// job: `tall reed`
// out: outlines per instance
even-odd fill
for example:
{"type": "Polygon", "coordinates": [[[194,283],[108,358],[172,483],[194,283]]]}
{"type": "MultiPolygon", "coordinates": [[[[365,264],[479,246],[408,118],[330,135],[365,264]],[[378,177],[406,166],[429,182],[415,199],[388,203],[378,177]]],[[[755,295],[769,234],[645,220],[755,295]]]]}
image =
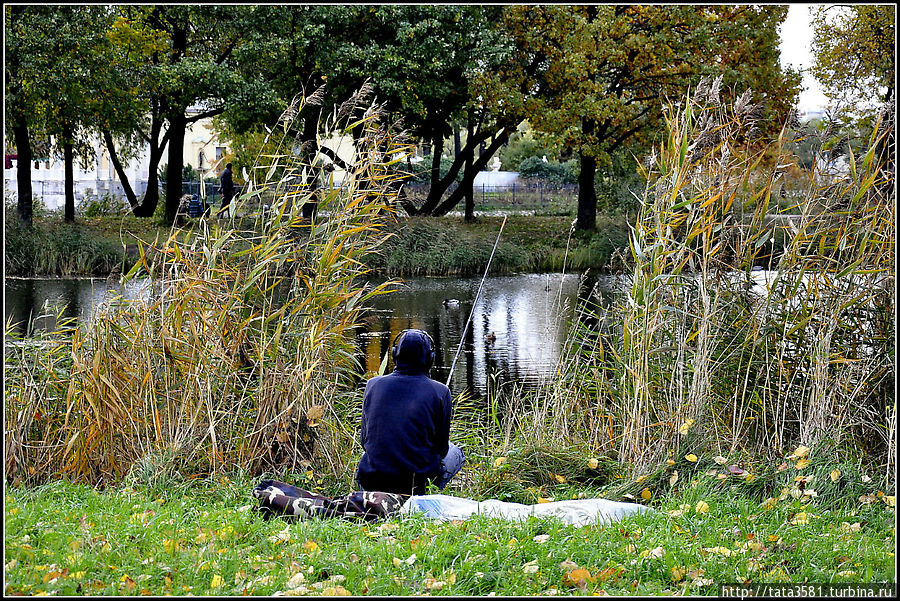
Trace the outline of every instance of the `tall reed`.
{"type": "MultiPolygon", "coordinates": [[[[42,453],[41,474],[94,482],[126,476],[147,477],[161,473],[206,473],[237,468],[254,471],[297,470],[310,463],[337,476],[344,475],[355,433],[337,417],[341,399],[358,370],[351,333],[361,309],[389,284],[372,287],[360,279],[366,270],[361,260],[385,240],[384,226],[390,221],[400,172],[394,168],[410,151],[380,107],[370,100],[371,89],[366,86],[332,112],[322,111],[314,141],[301,138],[301,121],[318,118],[320,92],[294,100],[277,123],[249,174],[247,192],[233,202],[232,218],[201,221],[194,236],[184,238],[176,228],[163,245],[141,244],[139,262],[124,278],[152,277],[150,298],[139,301],[115,300],[66,343],[72,366],[55,374],[54,384],[65,384],[64,402],[57,407],[54,424],[39,441],[25,436],[12,462],[7,458],[7,474],[23,474],[20,466],[32,464],[35,453],[42,453]],[[334,170],[318,151],[334,136],[353,136],[355,149],[342,182],[333,185],[334,170]],[[316,202],[318,212],[304,219],[303,205],[316,202]]],[[[11,408],[27,405],[29,389],[25,381],[7,389],[7,432],[27,430],[11,408]]]]}
{"type": "Polygon", "coordinates": [[[749,103],[749,91],[728,107],[719,102],[720,80],[704,80],[681,107],[668,107],[667,137],[650,162],[641,209],[632,230],[625,290],[611,311],[584,309],[570,349],[560,362],[560,377],[540,397],[520,434],[529,438],[588,440],[590,445],[642,470],[676,453],[745,451],[757,457],[781,457],[800,444],[836,454],[849,452],[892,471],[895,452],[894,348],[895,252],[894,174],[877,151],[893,133],[893,123],[885,121],[876,129],[865,154],[852,160],[849,174],[837,181],[813,170],[797,216],[785,220],[773,198],[784,172],[796,159],[786,150],[789,128],[776,140],[765,143],[755,137],[757,109],[749,103]],[[771,254],[778,227],[789,230],[789,242],[780,258],[771,254]],[[774,271],[753,270],[772,265],[774,271]]]}

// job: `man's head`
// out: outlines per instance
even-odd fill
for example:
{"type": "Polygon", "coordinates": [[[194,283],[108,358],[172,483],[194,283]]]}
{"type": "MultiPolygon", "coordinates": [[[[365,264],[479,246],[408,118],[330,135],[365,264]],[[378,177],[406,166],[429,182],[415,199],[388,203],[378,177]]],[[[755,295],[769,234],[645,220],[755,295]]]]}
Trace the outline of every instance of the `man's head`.
{"type": "Polygon", "coordinates": [[[230,169],[232,168],[232,164],[231,162],[227,162],[225,166],[226,169],[230,169]]]}
{"type": "Polygon", "coordinates": [[[434,361],[435,353],[433,340],[424,330],[410,329],[401,332],[397,337],[392,347],[392,357],[397,370],[407,373],[428,373],[434,361]]]}

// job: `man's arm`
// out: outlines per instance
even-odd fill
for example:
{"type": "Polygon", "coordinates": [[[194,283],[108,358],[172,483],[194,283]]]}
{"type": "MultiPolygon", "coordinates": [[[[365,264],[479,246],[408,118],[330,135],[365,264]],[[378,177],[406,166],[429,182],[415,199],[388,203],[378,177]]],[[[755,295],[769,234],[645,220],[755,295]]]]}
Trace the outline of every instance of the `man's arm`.
{"type": "Polygon", "coordinates": [[[362,406],[362,415],[360,425],[360,441],[363,448],[365,450],[367,435],[367,411],[366,411],[369,401],[369,385],[371,381],[370,379],[366,384],[362,406]]]}
{"type": "Polygon", "coordinates": [[[452,415],[452,399],[449,389],[446,389],[441,403],[442,419],[437,430],[437,445],[436,450],[442,458],[446,455],[449,449],[449,438],[452,415]]]}

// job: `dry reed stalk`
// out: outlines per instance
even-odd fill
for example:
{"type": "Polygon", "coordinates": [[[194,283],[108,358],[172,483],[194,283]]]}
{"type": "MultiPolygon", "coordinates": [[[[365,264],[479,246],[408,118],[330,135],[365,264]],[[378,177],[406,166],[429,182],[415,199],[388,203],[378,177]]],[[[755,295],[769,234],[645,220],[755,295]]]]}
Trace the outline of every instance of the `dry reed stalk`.
{"type": "MultiPolygon", "coordinates": [[[[328,186],[329,172],[313,152],[302,156],[292,153],[301,119],[315,118],[308,102],[299,96],[274,129],[282,138],[265,142],[275,153],[260,152],[263,163],[253,167],[246,194],[233,201],[231,219],[213,223],[203,220],[191,239],[175,229],[162,245],[141,244],[139,262],[125,279],[152,273],[153,289],[147,300],[113,302],[68,343],[72,368],[47,380],[67,385],[66,401],[55,410],[61,418],[42,441],[27,439],[47,457],[43,476],[65,475],[72,479],[93,482],[113,480],[129,473],[137,477],[174,472],[207,473],[238,468],[255,471],[296,470],[312,462],[335,475],[345,475],[354,433],[330,423],[338,418],[333,404],[349,389],[357,370],[351,333],[360,312],[374,295],[385,293],[390,283],[372,287],[359,279],[366,272],[361,259],[384,241],[401,172],[393,168],[410,152],[401,136],[382,127],[380,107],[357,93],[341,118],[320,125],[319,140],[356,131],[356,152],[341,187],[328,186]],[[269,200],[271,209],[240,220],[262,197],[269,200]],[[304,202],[318,202],[319,215],[310,220],[300,215],[304,202]]],[[[7,412],[26,401],[27,385],[23,382],[6,401],[7,412]]]]}
{"type": "Polygon", "coordinates": [[[895,407],[886,388],[894,371],[892,312],[895,305],[893,171],[885,171],[875,151],[893,130],[876,130],[865,155],[843,181],[812,185],[822,179],[814,172],[800,214],[786,218],[793,233],[765,294],[754,293],[751,267],[763,260],[780,221],[771,200],[792,157],[784,148],[788,130],[773,145],[752,151],[738,142],[755,128],[754,114],[745,95],[731,108],[711,97],[716,85],[706,85],[680,110],[669,110],[667,141],[657,150],[642,210],[633,229],[629,287],[607,332],[580,336],[595,350],[572,365],[562,398],[549,393],[536,410],[529,435],[547,438],[573,423],[548,419],[562,410],[594,414],[586,422],[594,449],[616,448],[621,460],[638,467],[657,463],[682,446],[779,455],[800,442],[815,446],[848,442],[865,443],[873,437],[884,444],[872,446],[882,465],[893,466],[895,407]],[[773,166],[762,161],[767,150],[775,159],[773,166]]]}

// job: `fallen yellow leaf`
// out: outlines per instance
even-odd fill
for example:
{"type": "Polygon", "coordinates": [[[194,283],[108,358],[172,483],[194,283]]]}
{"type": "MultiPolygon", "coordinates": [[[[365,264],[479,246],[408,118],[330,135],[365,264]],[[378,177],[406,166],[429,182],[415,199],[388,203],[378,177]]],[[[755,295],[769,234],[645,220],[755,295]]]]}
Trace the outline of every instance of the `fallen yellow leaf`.
{"type": "Polygon", "coordinates": [[[853,524],[846,522],[841,522],[841,531],[845,533],[852,533],[859,532],[861,528],[860,521],[853,524]]]}
{"type": "Polygon", "coordinates": [[[564,584],[577,586],[585,582],[591,582],[594,580],[589,571],[583,568],[578,568],[565,573],[563,580],[564,584]]]}
{"type": "Polygon", "coordinates": [[[327,587],[323,589],[321,594],[323,597],[334,596],[352,596],[349,590],[341,586],[337,586],[335,587],[327,587]]]}
{"type": "Polygon", "coordinates": [[[498,468],[507,461],[507,457],[498,457],[494,460],[493,464],[495,468],[498,468]]]}
{"type": "Polygon", "coordinates": [[[670,475],[669,482],[670,486],[674,486],[674,485],[678,480],[678,472],[676,469],[671,476],[670,475]]]}
{"type": "Polygon", "coordinates": [[[837,482],[837,481],[841,476],[841,472],[839,469],[835,469],[830,472],[830,477],[832,481],[833,482],[837,482]]]}
{"type": "Polygon", "coordinates": [[[695,508],[695,512],[698,513],[704,514],[709,512],[709,505],[705,501],[701,500],[697,502],[695,508]]]}
{"type": "Polygon", "coordinates": [[[590,458],[588,462],[588,465],[590,469],[597,469],[597,468],[599,464],[598,460],[595,458],[590,458]]]}
{"type": "Polygon", "coordinates": [[[810,450],[808,447],[801,445],[796,448],[792,454],[793,457],[800,458],[804,458],[809,454],[810,450]]]}
{"type": "Polygon", "coordinates": [[[800,470],[805,468],[809,466],[810,464],[810,460],[806,458],[802,458],[797,461],[795,466],[797,470],[800,470]]]}
{"type": "Polygon", "coordinates": [[[649,500],[651,498],[652,494],[649,488],[645,488],[641,493],[640,497],[645,500],[649,500]]]}
{"type": "Polygon", "coordinates": [[[686,460],[693,463],[698,461],[698,457],[694,454],[692,453],[685,456],[686,460]]]}
{"type": "Polygon", "coordinates": [[[211,580],[210,587],[215,589],[220,587],[224,584],[224,580],[222,576],[216,573],[211,580]]]}
{"type": "Polygon", "coordinates": [[[679,429],[679,434],[686,435],[690,428],[696,421],[693,419],[689,419],[682,424],[679,429]]]}
{"type": "Polygon", "coordinates": [[[612,567],[610,568],[606,568],[602,570],[595,575],[595,579],[600,582],[604,582],[611,579],[617,579],[620,574],[624,572],[624,569],[620,567],[612,567]]]}

